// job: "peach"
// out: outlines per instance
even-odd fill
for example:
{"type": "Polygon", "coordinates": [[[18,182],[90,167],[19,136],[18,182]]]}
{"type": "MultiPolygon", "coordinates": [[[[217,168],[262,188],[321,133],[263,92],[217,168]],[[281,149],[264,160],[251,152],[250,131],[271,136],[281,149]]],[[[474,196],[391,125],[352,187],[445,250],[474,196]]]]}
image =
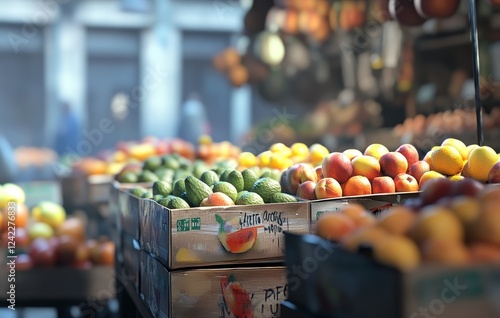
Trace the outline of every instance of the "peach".
{"type": "Polygon", "coordinates": [[[390,152],[383,155],[379,160],[382,173],[393,178],[395,178],[398,174],[402,173],[406,173],[408,167],[408,163],[405,157],[401,153],[397,152],[390,152]]]}
{"type": "Polygon", "coordinates": [[[378,227],[382,228],[388,232],[393,234],[400,235],[404,235],[408,234],[416,218],[416,214],[412,210],[405,206],[396,206],[391,208],[385,213],[379,217],[378,223],[378,227]]]}
{"type": "Polygon", "coordinates": [[[316,185],[315,190],[315,194],[317,199],[332,198],[341,197],[343,193],[340,185],[335,179],[331,178],[322,178],[316,185]]]}
{"type": "Polygon", "coordinates": [[[476,199],[471,197],[465,196],[460,196],[456,197],[453,197],[449,203],[448,207],[458,218],[461,222],[465,230],[466,238],[469,239],[472,237],[473,226],[477,219],[479,214],[480,208],[480,202],[476,199]]]}
{"type": "Polygon", "coordinates": [[[346,249],[353,252],[357,252],[360,246],[365,245],[372,246],[389,235],[384,229],[376,227],[363,227],[357,229],[343,238],[341,242],[341,246],[346,249]]]}
{"type": "Polygon", "coordinates": [[[440,206],[429,206],[423,208],[418,215],[410,231],[412,236],[417,242],[422,243],[428,240],[442,240],[463,241],[464,237],[464,229],[459,219],[453,213],[450,209],[440,206]]]}
{"type": "Polygon", "coordinates": [[[301,198],[308,200],[317,200],[315,192],[316,184],[315,182],[309,180],[302,183],[300,184],[297,190],[297,191],[296,195],[301,198]]]}
{"type": "Polygon", "coordinates": [[[380,160],[381,157],[386,154],[390,152],[389,151],[384,145],[378,144],[371,144],[365,149],[364,154],[365,155],[374,157],[378,160],[380,160]]]}
{"type": "Polygon", "coordinates": [[[352,232],[356,227],[356,226],[353,220],[347,216],[336,212],[327,212],[322,214],[319,218],[317,222],[317,235],[328,240],[339,241],[344,237],[352,232]]]}
{"type": "Polygon", "coordinates": [[[488,201],[486,202],[482,202],[479,214],[473,226],[474,236],[477,241],[499,245],[500,245],[500,208],[498,202],[492,201],[488,201]]]}
{"type": "Polygon", "coordinates": [[[464,165],[460,174],[465,177],[467,178],[471,177],[470,172],[469,164],[467,160],[466,162],[465,160],[464,165]]]}
{"type": "Polygon", "coordinates": [[[496,186],[485,186],[477,195],[476,197],[482,202],[496,201],[500,201],[500,187],[496,186]]]}
{"type": "Polygon", "coordinates": [[[302,183],[309,180],[315,182],[317,181],[316,173],[313,167],[308,164],[304,163],[298,163],[300,164],[295,164],[290,167],[287,171],[286,176],[287,189],[291,194],[296,193],[299,186],[302,183]]]}
{"type": "Polygon", "coordinates": [[[421,262],[420,252],[417,245],[410,239],[404,236],[392,235],[387,236],[374,244],[374,258],[379,262],[386,265],[394,267],[402,271],[408,271],[417,267],[421,262]]]}
{"type": "Polygon", "coordinates": [[[414,177],[410,175],[405,173],[401,173],[394,178],[395,188],[396,188],[396,192],[415,192],[419,190],[419,185],[417,181],[414,177]]]}
{"type": "Polygon", "coordinates": [[[354,159],[354,158],[362,156],[363,154],[362,152],[356,149],[348,149],[343,152],[351,161],[354,159]]]}
{"type": "Polygon", "coordinates": [[[372,180],[371,181],[372,192],[373,194],[386,193],[395,193],[396,189],[394,179],[388,176],[380,176],[382,177],[377,177],[372,180]]]}
{"type": "Polygon", "coordinates": [[[411,175],[418,181],[420,180],[422,175],[427,172],[430,171],[430,166],[427,162],[422,160],[423,161],[418,161],[409,167],[409,174],[411,175]]]}
{"type": "Polygon", "coordinates": [[[472,197],[476,197],[480,191],[484,190],[484,185],[478,181],[475,180],[471,178],[466,178],[464,179],[459,181],[453,184],[450,191],[450,195],[453,196],[461,196],[463,195],[472,197]]]}
{"type": "Polygon", "coordinates": [[[323,172],[322,170],[322,166],[317,166],[314,168],[317,176],[317,181],[318,181],[324,178],[323,172]]]}
{"type": "Polygon", "coordinates": [[[343,191],[343,196],[347,196],[368,195],[372,193],[371,190],[371,186],[370,182],[367,177],[361,176],[354,176],[350,178],[349,178],[347,182],[344,184],[343,191]]]}
{"type": "Polygon", "coordinates": [[[421,177],[419,180],[419,189],[422,190],[425,186],[425,185],[429,180],[438,179],[445,179],[447,178],[443,175],[435,171],[431,171],[433,170],[426,172],[421,176],[421,177]]]}
{"type": "Polygon", "coordinates": [[[472,262],[477,262],[481,263],[488,262],[496,262],[496,263],[500,262],[500,247],[492,244],[484,243],[474,243],[469,247],[470,257],[472,262]]]}
{"type": "Polygon", "coordinates": [[[468,263],[470,258],[468,250],[464,243],[459,241],[441,240],[431,240],[425,242],[422,247],[422,256],[425,261],[430,262],[451,265],[460,265],[468,263]]]}
{"type": "Polygon", "coordinates": [[[345,154],[338,152],[334,152],[329,154],[323,159],[322,166],[323,176],[336,179],[339,183],[343,183],[347,181],[351,177],[353,172],[353,168],[349,159],[345,154]]]}
{"type": "Polygon", "coordinates": [[[419,154],[417,150],[413,145],[409,144],[403,144],[395,151],[401,153],[407,160],[408,168],[409,168],[414,164],[419,161],[419,154]]]}
{"type": "Polygon", "coordinates": [[[366,210],[364,206],[354,203],[350,203],[342,208],[339,212],[351,218],[355,223],[357,227],[367,226],[368,225],[372,225],[376,223],[376,219],[370,212],[366,210]]]}
{"type": "Polygon", "coordinates": [[[489,172],[487,181],[492,184],[495,183],[500,183],[500,161],[495,164],[492,167],[489,172]]]}
{"type": "Polygon", "coordinates": [[[351,160],[352,164],[353,170],[352,176],[360,175],[364,176],[371,180],[380,175],[380,165],[377,159],[371,156],[367,156],[363,155],[355,158],[351,160]]]}

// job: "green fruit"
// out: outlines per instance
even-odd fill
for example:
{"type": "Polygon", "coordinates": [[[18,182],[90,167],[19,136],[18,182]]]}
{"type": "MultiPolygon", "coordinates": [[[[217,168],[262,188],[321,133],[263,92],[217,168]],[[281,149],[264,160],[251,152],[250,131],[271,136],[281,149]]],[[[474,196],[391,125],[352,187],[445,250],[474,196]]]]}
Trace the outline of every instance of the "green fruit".
{"type": "Polygon", "coordinates": [[[155,195],[159,194],[165,196],[171,194],[172,190],[172,186],[170,183],[163,181],[157,181],[153,183],[152,190],[152,194],[155,195]]]}
{"type": "Polygon", "coordinates": [[[257,174],[253,169],[250,168],[243,170],[242,173],[241,172],[244,182],[244,190],[249,191],[253,185],[259,178],[257,174]]]}
{"type": "Polygon", "coordinates": [[[157,203],[163,206],[168,208],[169,203],[172,198],[173,197],[165,197],[157,201],[157,203]]]}
{"type": "Polygon", "coordinates": [[[221,168],[228,170],[234,170],[236,169],[238,165],[236,161],[234,160],[228,159],[224,159],[216,162],[215,165],[216,167],[221,168]]]}
{"type": "Polygon", "coordinates": [[[180,198],[181,198],[188,203],[190,207],[196,207],[196,205],[195,205],[190,202],[186,192],[182,192],[184,193],[181,193],[180,198]]]}
{"type": "Polygon", "coordinates": [[[202,200],[208,197],[213,192],[210,187],[198,179],[193,176],[188,176],[185,180],[187,198],[189,199],[189,202],[195,206],[199,206],[202,200]]]}
{"type": "Polygon", "coordinates": [[[272,197],[270,202],[273,203],[277,203],[294,202],[298,202],[297,198],[289,194],[283,193],[275,193],[272,197]]]}
{"type": "Polygon", "coordinates": [[[227,182],[231,183],[236,189],[238,192],[244,190],[244,179],[242,175],[239,171],[235,170],[234,170],[230,172],[227,178],[227,182]]]}
{"type": "Polygon", "coordinates": [[[256,193],[260,195],[264,201],[266,203],[270,203],[271,201],[272,196],[276,193],[282,192],[281,191],[281,187],[279,182],[271,178],[265,177],[256,181],[254,185],[252,186],[251,191],[256,193]]]}
{"type": "Polygon", "coordinates": [[[180,197],[182,193],[186,191],[185,182],[185,180],[184,179],[180,179],[176,181],[175,181],[173,185],[173,187],[172,194],[180,197]]]}
{"type": "Polygon", "coordinates": [[[151,171],[147,170],[144,170],[139,174],[138,179],[139,182],[154,182],[159,180],[158,176],[151,171]]]}
{"type": "Polygon", "coordinates": [[[231,169],[227,169],[225,170],[224,170],[220,176],[219,180],[222,181],[226,181],[227,183],[227,179],[229,175],[233,170],[231,169]]]}
{"type": "Polygon", "coordinates": [[[281,176],[281,172],[277,169],[275,169],[265,168],[265,169],[261,174],[259,178],[271,178],[277,181],[280,181],[281,176]]]}
{"type": "Polygon", "coordinates": [[[162,167],[159,168],[154,171],[154,172],[158,177],[160,180],[170,182],[168,181],[174,180],[173,179],[175,172],[174,170],[168,168],[162,167]]]}
{"type": "Polygon", "coordinates": [[[202,174],[206,171],[210,169],[208,167],[204,162],[200,161],[198,161],[193,165],[192,169],[192,173],[196,178],[200,179],[202,174]]]}
{"type": "Polygon", "coordinates": [[[180,163],[177,158],[171,155],[167,155],[162,157],[162,166],[166,168],[174,170],[174,171],[180,168],[180,163]]]}
{"type": "Polygon", "coordinates": [[[151,192],[147,191],[148,192],[143,193],[143,195],[141,195],[141,198],[149,199],[153,197],[153,194],[151,192]]]}
{"type": "Polygon", "coordinates": [[[188,203],[186,201],[179,197],[172,197],[170,201],[168,203],[167,207],[171,209],[189,209],[190,207],[188,203]]]}
{"type": "Polygon", "coordinates": [[[219,181],[219,177],[218,177],[217,173],[211,170],[204,171],[200,178],[201,181],[210,186],[214,185],[215,183],[219,181]]]}
{"type": "Polygon", "coordinates": [[[237,193],[236,200],[234,200],[235,204],[241,197],[242,196],[247,193],[249,193],[249,191],[243,190],[245,191],[241,191],[237,193]]]}
{"type": "Polygon", "coordinates": [[[222,174],[226,169],[221,167],[215,167],[217,168],[213,168],[212,171],[213,171],[218,175],[219,179],[222,174]]]}
{"type": "Polygon", "coordinates": [[[145,160],[145,161],[143,165],[143,170],[154,171],[159,168],[162,164],[162,160],[161,157],[157,156],[152,156],[145,160]]]}
{"type": "Polygon", "coordinates": [[[143,197],[141,196],[148,192],[146,189],[140,187],[131,188],[129,192],[133,195],[139,197],[143,197]]]}
{"type": "Polygon", "coordinates": [[[138,177],[137,173],[136,173],[129,171],[118,175],[117,180],[118,182],[125,183],[137,183],[138,181],[138,177]]]}
{"type": "Polygon", "coordinates": [[[192,175],[193,174],[189,171],[182,169],[178,169],[180,170],[176,170],[174,175],[173,180],[176,181],[180,179],[185,179],[187,177],[192,175]]]}
{"type": "Polygon", "coordinates": [[[248,205],[263,204],[265,203],[262,197],[257,194],[258,193],[251,192],[247,192],[240,197],[236,203],[238,205],[248,205]]]}
{"type": "Polygon", "coordinates": [[[235,201],[238,193],[237,189],[230,183],[228,182],[222,181],[221,181],[214,183],[212,191],[215,192],[221,192],[225,194],[230,197],[233,202],[235,201]]]}
{"type": "Polygon", "coordinates": [[[162,195],[157,194],[159,195],[155,195],[151,198],[156,202],[159,202],[161,199],[166,198],[162,195]]]}

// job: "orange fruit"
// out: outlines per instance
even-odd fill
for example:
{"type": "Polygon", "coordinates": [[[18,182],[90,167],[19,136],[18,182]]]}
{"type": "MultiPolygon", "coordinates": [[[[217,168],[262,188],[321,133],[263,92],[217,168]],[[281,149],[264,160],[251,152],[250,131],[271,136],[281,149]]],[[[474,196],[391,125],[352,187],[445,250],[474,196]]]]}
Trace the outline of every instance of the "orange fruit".
{"type": "Polygon", "coordinates": [[[441,146],[451,146],[458,150],[463,160],[467,160],[469,152],[467,149],[467,147],[462,141],[455,138],[447,138],[442,142],[441,146]]]}
{"type": "Polygon", "coordinates": [[[326,212],[321,215],[318,220],[317,227],[317,235],[323,238],[335,241],[338,241],[353,231],[356,227],[355,223],[352,219],[347,216],[337,212],[326,212]]]}
{"type": "Polygon", "coordinates": [[[419,248],[414,241],[405,236],[393,235],[389,235],[382,239],[375,244],[374,245],[374,257],[378,262],[395,267],[402,271],[411,270],[415,268],[419,265],[421,260],[419,248]]]}
{"type": "Polygon", "coordinates": [[[464,163],[462,156],[458,150],[454,147],[450,146],[441,146],[432,152],[431,157],[432,165],[432,169],[442,174],[447,175],[454,175],[459,174],[462,170],[464,163]]]}
{"type": "Polygon", "coordinates": [[[389,234],[384,229],[377,227],[364,227],[358,229],[347,235],[342,239],[341,244],[342,247],[353,252],[357,252],[357,251],[361,245],[373,245],[380,241],[381,239],[386,238],[389,234]]]}
{"type": "Polygon", "coordinates": [[[396,206],[389,209],[389,211],[381,216],[378,221],[378,227],[385,229],[388,232],[393,234],[402,235],[407,234],[413,223],[416,218],[416,213],[415,213],[407,207],[403,206],[396,206]]]}
{"type": "Polygon", "coordinates": [[[350,178],[349,178],[347,182],[343,184],[343,189],[342,187],[343,192],[343,196],[347,196],[366,195],[371,194],[371,184],[369,180],[369,179],[364,176],[361,176],[357,175],[359,176],[354,176],[350,178]]]}
{"type": "Polygon", "coordinates": [[[482,182],[486,182],[488,179],[488,175],[493,165],[499,161],[497,152],[490,147],[487,146],[478,147],[473,149],[469,155],[468,161],[469,171],[470,176],[475,179],[482,182]]]}

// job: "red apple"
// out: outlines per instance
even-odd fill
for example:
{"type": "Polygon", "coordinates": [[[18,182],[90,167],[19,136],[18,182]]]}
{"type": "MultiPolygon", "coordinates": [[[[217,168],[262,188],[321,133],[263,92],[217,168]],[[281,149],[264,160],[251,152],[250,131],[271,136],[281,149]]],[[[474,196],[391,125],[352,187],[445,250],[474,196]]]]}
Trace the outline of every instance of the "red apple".
{"type": "Polygon", "coordinates": [[[387,193],[394,193],[396,192],[395,183],[393,179],[391,177],[387,176],[380,176],[382,177],[377,177],[372,180],[371,181],[372,194],[387,193]]]}
{"type": "Polygon", "coordinates": [[[287,190],[292,194],[296,193],[299,186],[302,183],[309,180],[315,182],[317,181],[316,172],[313,167],[308,164],[304,163],[298,163],[300,164],[295,164],[290,167],[287,172],[286,175],[287,190]]]}
{"type": "Polygon", "coordinates": [[[422,160],[423,161],[418,161],[411,165],[409,169],[409,174],[413,176],[416,180],[420,180],[421,176],[426,172],[430,171],[430,167],[428,163],[427,162],[422,160]]]}
{"type": "Polygon", "coordinates": [[[472,197],[476,197],[477,194],[485,187],[484,184],[483,184],[476,180],[471,178],[466,178],[464,179],[453,183],[453,184],[450,191],[450,195],[453,196],[459,196],[463,195],[472,197]]]}
{"type": "Polygon", "coordinates": [[[34,267],[51,267],[55,265],[57,260],[56,255],[56,250],[52,244],[47,239],[41,238],[37,238],[32,242],[30,247],[29,254],[32,260],[34,267]]]}
{"type": "Polygon", "coordinates": [[[455,183],[447,178],[435,178],[427,181],[422,188],[421,199],[422,197],[422,203],[425,205],[433,204],[442,198],[450,195],[452,186],[455,183]]]}
{"type": "Polygon", "coordinates": [[[384,155],[379,159],[382,174],[394,178],[398,175],[402,173],[406,173],[408,166],[408,162],[405,156],[398,152],[390,152],[384,155]]]}
{"type": "Polygon", "coordinates": [[[325,178],[333,178],[340,183],[344,183],[351,177],[353,172],[353,168],[351,162],[348,157],[344,154],[339,152],[334,152],[329,154],[323,159],[322,166],[322,171],[325,178]]]}
{"type": "Polygon", "coordinates": [[[299,185],[296,195],[301,198],[309,200],[316,200],[315,187],[316,189],[316,183],[312,181],[309,180],[299,185]]]}
{"type": "Polygon", "coordinates": [[[417,180],[412,176],[408,174],[404,173],[397,175],[394,180],[395,185],[396,189],[396,192],[415,192],[419,190],[419,185],[417,180]]]}
{"type": "Polygon", "coordinates": [[[316,197],[317,199],[332,198],[341,197],[342,195],[342,189],[338,181],[332,178],[323,178],[316,184],[315,191],[316,197]]]}
{"type": "Polygon", "coordinates": [[[419,161],[419,155],[417,150],[413,145],[409,144],[403,144],[395,151],[401,153],[407,160],[408,168],[412,167],[412,165],[419,161]]]}

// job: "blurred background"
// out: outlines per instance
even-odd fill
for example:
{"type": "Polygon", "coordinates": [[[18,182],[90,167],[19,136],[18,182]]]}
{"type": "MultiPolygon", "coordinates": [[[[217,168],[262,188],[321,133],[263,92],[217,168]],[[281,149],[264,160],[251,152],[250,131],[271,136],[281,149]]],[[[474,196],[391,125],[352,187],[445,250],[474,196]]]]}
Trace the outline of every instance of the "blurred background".
{"type": "MultiPolygon", "coordinates": [[[[179,137],[196,143],[199,134],[208,134],[215,142],[228,141],[257,154],[274,142],[321,142],[330,148],[363,147],[373,139],[384,138],[389,145],[414,140],[416,136],[430,134],[436,139],[474,129],[473,116],[467,116],[474,107],[470,40],[468,30],[467,1],[451,1],[448,8],[430,8],[426,18],[411,18],[412,12],[404,12],[396,20],[388,11],[388,0],[319,1],[185,0],[85,0],[3,1],[0,16],[0,134],[4,151],[15,151],[18,168],[38,160],[38,166],[71,153],[82,157],[98,155],[124,141],[140,141],[147,137],[172,139],[179,137]],[[270,130],[269,122],[284,124],[270,130]],[[185,127],[195,127],[200,131],[193,132],[185,127]]],[[[478,1],[483,96],[486,115],[494,109],[492,116],[485,119],[485,130],[499,124],[496,82],[500,78],[498,58],[499,17],[495,1],[478,1]]],[[[27,174],[17,174],[18,179],[51,179],[54,169],[34,172],[21,169],[27,174]]]]}

